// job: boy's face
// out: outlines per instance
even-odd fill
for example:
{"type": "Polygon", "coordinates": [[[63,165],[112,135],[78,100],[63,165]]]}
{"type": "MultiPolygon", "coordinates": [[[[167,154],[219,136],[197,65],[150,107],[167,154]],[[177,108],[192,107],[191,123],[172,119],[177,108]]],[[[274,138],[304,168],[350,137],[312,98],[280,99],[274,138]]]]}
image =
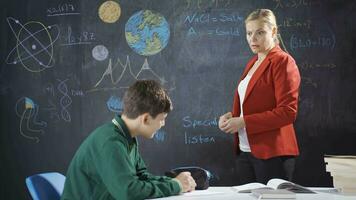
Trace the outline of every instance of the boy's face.
{"type": "Polygon", "coordinates": [[[154,135],[159,129],[165,125],[165,120],[167,116],[167,113],[159,113],[154,119],[151,115],[147,114],[145,117],[143,124],[144,124],[142,130],[142,136],[143,136],[150,139],[153,138],[154,135]]]}

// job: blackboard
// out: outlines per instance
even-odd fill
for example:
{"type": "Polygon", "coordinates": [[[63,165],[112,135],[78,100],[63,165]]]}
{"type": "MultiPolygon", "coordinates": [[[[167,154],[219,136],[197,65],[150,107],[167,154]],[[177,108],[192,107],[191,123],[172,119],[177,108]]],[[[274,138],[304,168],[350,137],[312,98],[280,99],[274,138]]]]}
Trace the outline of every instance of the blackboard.
{"type": "Polygon", "coordinates": [[[256,8],[269,8],[275,12],[282,38],[282,47],[294,57],[298,65],[302,78],[298,117],[295,125],[301,154],[298,158],[294,181],[305,186],[332,186],[332,179],[325,171],[322,154],[356,154],[356,40],[355,31],[356,3],[351,0],[254,0],[248,1],[236,0],[134,0],[123,0],[118,2],[61,0],[50,1],[40,0],[7,0],[1,2],[0,65],[1,126],[0,147],[1,199],[30,199],[25,184],[25,178],[33,174],[48,171],[57,171],[64,174],[73,155],[80,144],[94,128],[108,121],[122,109],[122,96],[128,85],[139,79],[154,79],[161,82],[168,90],[175,109],[169,114],[165,127],[151,140],[139,139],[141,153],[150,171],[159,175],[172,168],[183,166],[200,166],[213,173],[212,185],[234,185],[235,174],[232,135],[221,133],[217,127],[218,116],[232,108],[233,91],[248,59],[252,56],[245,39],[244,18],[256,8]],[[132,32],[144,27],[135,26],[144,15],[156,18],[155,30],[150,41],[141,41],[132,32]]]}

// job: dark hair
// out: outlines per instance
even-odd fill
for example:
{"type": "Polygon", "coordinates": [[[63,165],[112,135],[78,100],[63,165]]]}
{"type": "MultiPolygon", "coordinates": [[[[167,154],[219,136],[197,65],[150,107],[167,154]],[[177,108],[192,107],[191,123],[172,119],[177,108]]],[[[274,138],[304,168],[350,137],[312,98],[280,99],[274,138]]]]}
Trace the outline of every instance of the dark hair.
{"type": "Polygon", "coordinates": [[[154,118],[161,113],[168,113],[173,109],[171,100],[162,86],[157,82],[153,80],[141,80],[137,81],[131,86],[130,86],[125,93],[123,100],[124,105],[123,114],[132,119],[136,118],[140,115],[144,113],[148,113],[154,118]]]}

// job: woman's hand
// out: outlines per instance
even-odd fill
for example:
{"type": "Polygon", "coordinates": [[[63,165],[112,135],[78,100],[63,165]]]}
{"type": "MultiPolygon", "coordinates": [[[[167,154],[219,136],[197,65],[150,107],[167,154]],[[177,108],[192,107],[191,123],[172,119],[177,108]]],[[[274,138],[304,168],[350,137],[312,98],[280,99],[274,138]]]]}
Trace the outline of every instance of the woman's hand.
{"type": "Polygon", "coordinates": [[[219,122],[219,126],[220,130],[222,130],[223,132],[222,128],[225,124],[227,120],[230,120],[228,119],[232,118],[232,113],[230,112],[226,113],[224,115],[220,116],[219,120],[218,124],[219,122]]]}
{"type": "Polygon", "coordinates": [[[240,129],[244,127],[245,127],[245,123],[243,117],[233,117],[229,115],[225,115],[229,113],[227,113],[220,117],[219,122],[219,126],[220,130],[221,130],[226,133],[235,133],[240,129]]]}

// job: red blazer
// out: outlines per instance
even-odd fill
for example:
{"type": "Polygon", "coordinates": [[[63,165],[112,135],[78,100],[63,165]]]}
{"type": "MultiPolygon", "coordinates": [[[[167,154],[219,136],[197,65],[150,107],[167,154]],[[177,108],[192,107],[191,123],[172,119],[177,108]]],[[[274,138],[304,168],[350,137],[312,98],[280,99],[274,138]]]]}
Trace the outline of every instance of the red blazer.
{"type": "MultiPolygon", "coordinates": [[[[243,103],[244,119],[246,126],[247,135],[252,154],[256,157],[262,159],[266,159],[277,156],[288,155],[298,155],[299,151],[294,129],[293,123],[296,119],[297,113],[300,79],[299,71],[294,60],[290,55],[286,53],[277,45],[268,54],[253,75],[248,85],[243,103]]],[[[237,89],[236,88],[233,105],[233,117],[240,117],[240,101],[237,89]]],[[[239,82],[245,77],[257,59],[255,55],[248,63],[239,82]]],[[[236,132],[235,137],[235,143],[238,154],[239,151],[238,142],[238,135],[236,132]]]]}

